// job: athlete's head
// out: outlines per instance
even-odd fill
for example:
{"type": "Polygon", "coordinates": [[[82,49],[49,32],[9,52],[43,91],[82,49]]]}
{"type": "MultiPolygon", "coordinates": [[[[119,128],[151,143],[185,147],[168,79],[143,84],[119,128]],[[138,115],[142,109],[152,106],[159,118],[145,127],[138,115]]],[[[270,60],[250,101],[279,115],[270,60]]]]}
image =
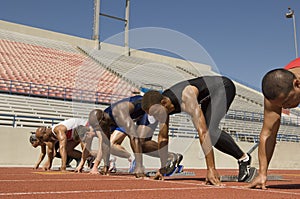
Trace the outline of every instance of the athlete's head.
{"type": "Polygon", "coordinates": [[[157,120],[160,122],[165,122],[167,117],[168,112],[167,107],[168,106],[166,101],[161,93],[157,91],[147,91],[149,92],[145,93],[142,99],[142,109],[148,114],[152,116],[157,120]]]}
{"type": "Polygon", "coordinates": [[[293,73],[287,70],[283,69],[275,69],[270,71],[263,77],[262,84],[262,91],[265,98],[271,101],[275,104],[281,107],[286,108],[290,108],[298,106],[298,105],[300,101],[300,82],[293,73]]]}
{"type": "Polygon", "coordinates": [[[109,115],[100,109],[95,109],[91,111],[89,115],[89,123],[92,128],[96,131],[100,131],[107,132],[109,131],[110,119],[109,115]]]}
{"type": "Polygon", "coordinates": [[[145,93],[142,99],[142,109],[148,113],[151,106],[156,104],[160,104],[163,98],[163,96],[160,92],[152,90],[153,91],[149,91],[145,93]]]}
{"type": "Polygon", "coordinates": [[[30,135],[29,141],[34,148],[35,148],[40,145],[38,144],[40,143],[38,139],[37,140],[35,132],[31,132],[33,133],[30,135]]]}
{"type": "Polygon", "coordinates": [[[38,127],[35,133],[36,134],[36,138],[41,142],[47,142],[51,140],[51,134],[50,130],[48,133],[47,130],[48,128],[44,126],[40,127],[38,127]]]}

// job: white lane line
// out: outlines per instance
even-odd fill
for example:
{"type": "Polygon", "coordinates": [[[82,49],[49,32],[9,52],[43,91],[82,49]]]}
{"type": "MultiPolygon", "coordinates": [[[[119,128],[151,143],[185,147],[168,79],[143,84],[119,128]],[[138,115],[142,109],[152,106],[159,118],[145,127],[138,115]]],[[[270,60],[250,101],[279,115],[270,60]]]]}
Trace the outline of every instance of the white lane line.
{"type": "Polygon", "coordinates": [[[45,182],[49,181],[47,182],[60,181],[67,181],[65,182],[70,181],[126,181],[126,180],[128,181],[129,179],[104,179],[100,178],[94,179],[83,179],[79,178],[81,179],[42,179],[26,180],[0,180],[0,184],[2,182],[8,183],[6,182],[45,182]]]}
{"type": "MultiPolygon", "coordinates": [[[[0,196],[4,194],[4,195],[8,194],[17,195],[43,194],[54,194],[75,193],[91,193],[95,192],[98,193],[109,192],[130,191],[136,191],[157,190],[169,190],[200,189],[216,188],[219,189],[233,189],[258,192],[265,193],[269,192],[270,193],[284,194],[291,195],[300,195],[300,193],[288,192],[284,191],[270,190],[250,189],[244,188],[240,186],[216,186],[206,185],[202,182],[197,183],[187,182],[183,182],[168,180],[164,180],[166,181],[156,181],[154,182],[163,183],[168,183],[182,185],[193,185],[198,187],[182,188],[158,188],[146,189],[142,189],[108,190],[94,190],[86,191],[88,190],[78,191],[74,191],[52,192],[31,192],[9,193],[0,193],[0,196]]],[[[134,178],[131,176],[109,176],[115,178],[113,179],[108,179],[110,178],[102,179],[104,178],[90,179],[49,179],[27,180],[0,180],[0,182],[26,182],[55,181],[107,181],[115,181],[117,180],[122,181],[131,180],[129,181],[136,180],[149,180],[154,181],[153,179],[147,178],[142,179],[140,178],[134,178]]]]}
{"type": "MultiPolygon", "coordinates": [[[[55,194],[69,194],[88,193],[105,193],[124,192],[130,192],[149,191],[173,191],[188,190],[192,190],[199,189],[199,187],[189,187],[185,188],[155,188],[131,189],[127,189],[109,190],[86,190],[68,191],[55,191],[37,192],[20,192],[4,193],[0,193],[0,196],[7,196],[26,195],[36,195],[55,194]]],[[[207,189],[207,187],[202,187],[202,189],[207,189]]]]}
{"type": "MultiPolygon", "coordinates": [[[[208,187],[220,189],[234,189],[247,191],[251,191],[263,193],[268,193],[266,192],[273,193],[281,194],[296,195],[300,195],[300,193],[291,192],[281,191],[267,189],[267,190],[256,189],[252,189],[244,188],[241,186],[229,186],[225,185],[223,186],[219,186],[205,185],[204,183],[202,184],[198,184],[198,185],[202,185],[204,187],[208,187]]],[[[177,184],[182,185],[197,185],[196,183],[177,182],[165,181],[163,182],[165,182],[177,184]]]]}
{"type": "Polygon", "coordinates": [[[266,189],[268,190],[256,189],[251,189],[235,186],[225,186],[225,188],[229,188],[241,190],[252,191],[254,191],[262,193],[268,192],[271,193],[283,194],[296,195],[300,195],[300,193],[291,192],[281,191],[266,189]]]}

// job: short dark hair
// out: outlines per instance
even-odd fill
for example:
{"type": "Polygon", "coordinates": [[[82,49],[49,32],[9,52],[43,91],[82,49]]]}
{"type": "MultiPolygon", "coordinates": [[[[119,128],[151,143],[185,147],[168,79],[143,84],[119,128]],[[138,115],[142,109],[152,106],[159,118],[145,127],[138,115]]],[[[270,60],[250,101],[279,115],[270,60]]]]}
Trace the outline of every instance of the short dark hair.
{"type": "Polygon", "coordinates": [[[35,144],[33,143],[39,140],[37,139],[36,136],[35,132],[31,132],[30,139],[29,137],[29,141],[31,144],[35,144]]]}
{"type": "Polygon", "coordinates": [[[149,110],[150,107],[155,104],[160,104],[162,99],[163,99],[163,95],[158,91],[153,90],[146,92],[143,97],[142,100],[142,109],[145,111],[149,110]]]}
{"type": "Polygon", "coordinates": [[[272,70],[265,74],[265,75],[262,80],[262,91],[265,98],[269,100],[273,100],[278,98],[280,94],[288,95],[288,94],[293,88],[293,80],[297,78],[296,77],[293,73],[287,70],[280,68],[281,69],[276,69],[272,70]]]}

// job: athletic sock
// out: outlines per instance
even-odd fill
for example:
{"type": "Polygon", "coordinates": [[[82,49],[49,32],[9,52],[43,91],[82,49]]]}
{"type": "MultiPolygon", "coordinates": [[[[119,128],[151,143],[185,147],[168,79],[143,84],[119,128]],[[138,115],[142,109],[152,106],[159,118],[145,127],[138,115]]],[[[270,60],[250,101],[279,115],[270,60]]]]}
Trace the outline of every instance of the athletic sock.
{"type": "Polygon", "coordinates": [[[245,162],[249,161],[249,157],[247,153],[246,155],[247,156],[238,160],[239,162],[243,162],[241,161],[245,162]]]}

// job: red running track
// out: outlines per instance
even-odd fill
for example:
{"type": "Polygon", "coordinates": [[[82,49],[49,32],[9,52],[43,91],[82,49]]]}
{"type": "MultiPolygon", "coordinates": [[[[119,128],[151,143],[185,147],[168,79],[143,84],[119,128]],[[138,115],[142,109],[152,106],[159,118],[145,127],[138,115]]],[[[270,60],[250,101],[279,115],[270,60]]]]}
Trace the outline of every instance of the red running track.
{"type": "MultiPolygon", "coordinates": [[[[111,174],[110,176],[94,175],[83,173],[79,174],[71,172],[64,173],[57,171],[51,171],[45,172],[41,170],[34,170],[30,168],[0,168],[0,198],[41,198],[46,199],[51,198],[78,198],[82,199],[87,198],[121,198],[128,199],[141,198],[145,199],[156,198],[161,198],[165,199],[172,198],[220,198],[224,199],[228,198],[232,199],[243,198],[253,198],[257,199],[262,198],[300,198],[300,174],[299,170],[270,170],[269,175],[281,175],[284,180],[278,181],[268,181],[268,190],[249,189],[243,188],[248,183],[229,182],[225,182],[223,186],[219,187],[204,185],[205,170],[185,170],[195,172],[196,176],[190,176],[171,178],[161,181],[157,181],[149,178],[137,179],[133,176],[128,174],[111,174]]],[[[218,169],[220,175],[233,175],[238,172],[235,170],[226,170],[218,169]]]]}

